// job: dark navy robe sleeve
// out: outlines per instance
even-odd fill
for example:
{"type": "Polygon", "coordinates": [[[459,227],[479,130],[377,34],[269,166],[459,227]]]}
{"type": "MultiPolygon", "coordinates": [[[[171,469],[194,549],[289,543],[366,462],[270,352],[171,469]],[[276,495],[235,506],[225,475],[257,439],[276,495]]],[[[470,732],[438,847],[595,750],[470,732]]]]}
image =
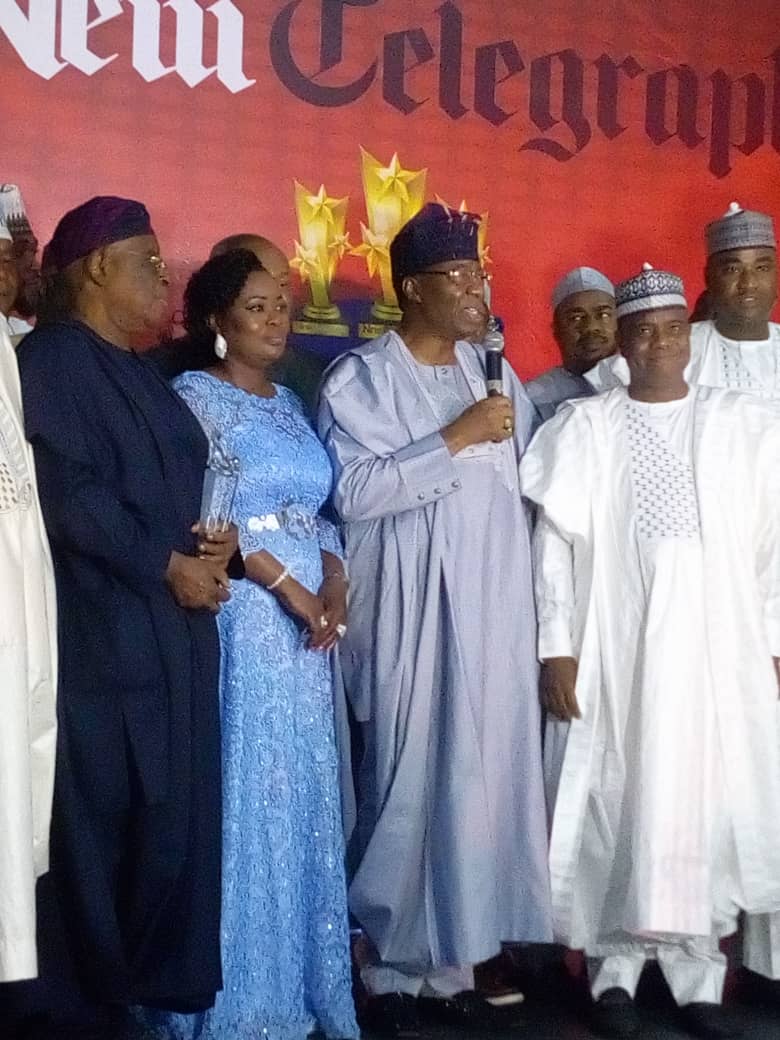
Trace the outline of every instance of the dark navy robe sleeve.
{"type": "Polygon", "coordinates": [[[100,421],[104,376],[95,370],[94,358],[76,337],[67,337],[64,330],[61,344],[53,337],[32,340],[19,354],[26,432],[34,451],[42,505],[51,540],[101,562],[136,591],[148,594],[151,585],[162,583],[172,550],[189,551],[187,546],[178,546],[174,522],[168,532],[160,523],[160,514],[150,517],[123,502],[112,484],[111,474],[117,462],[109,441],[101,436],[100,421]]]}

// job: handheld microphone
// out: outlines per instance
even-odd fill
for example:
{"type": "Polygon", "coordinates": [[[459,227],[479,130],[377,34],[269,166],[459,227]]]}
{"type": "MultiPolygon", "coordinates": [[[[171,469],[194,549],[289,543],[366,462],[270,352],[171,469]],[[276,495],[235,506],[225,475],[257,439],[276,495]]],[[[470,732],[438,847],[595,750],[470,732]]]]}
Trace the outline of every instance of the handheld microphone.
{"type": "Polygon", "coordinates": [[[486,384],[488,397],[503,395],[503,356],[505,342],[503,332],[503,323],[500,318],[491,315],[488,321],[486,334],[482,345],[486,352],[486,384]]]}

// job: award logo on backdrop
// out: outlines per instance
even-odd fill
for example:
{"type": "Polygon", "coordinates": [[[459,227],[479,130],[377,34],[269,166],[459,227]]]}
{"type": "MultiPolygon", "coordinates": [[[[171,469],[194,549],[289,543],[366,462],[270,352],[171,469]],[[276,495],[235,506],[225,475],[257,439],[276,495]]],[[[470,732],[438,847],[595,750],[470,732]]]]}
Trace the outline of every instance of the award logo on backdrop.
{"type": "MultiPolygon", "coordinates": [[[[438,65],[436,102],[446,118],[456,121],[472,111],[489,125],[518,124],[517,151],[533,152],[564,163],[580,155],[600,135],[611,141],[627,131],[619,113],[629,91],[642,93],[645,137],[656,148],[676,137],[689,150],[707,149],[709,170],[716,179],[730,174],[733,150],[748,156],[766,144],[780,153],[780,46],[765,57],[765,68],[735,78],[722,68],[700,71],[687,64],[650,70],[630,54],[618,60],[605,53],[589,61],[572,46],[529,58],[513,39],[484,42],[466,51],[466,16],[455,0],[432,0],[430,11],[439,22],[436,36],[415,25],[378,36],[377,56],[348,84],[330,85],[322,81],[346,61],[351,41],[345,27],[345,10],[357,7],[365,20],[381,7],[383,0],[319,0],[319,68],[307,73],[296,55],[297,32],[310,26],[313,4],[288,0],[273,18],[267,43],[271,69],[290,94],[310,105],[327,108],[346,107],[376,91],[384,104],[408,117],[433,98],[415,92],[414,83],[424,65],[438,65]],[[527,78],[527,107],[518,110],[517,77],[527,78]],[[464,70],[468,62],[473,68],[473,91],[466,97],[464,70]]],[[[131,64],[146,83],[174,74],[194,89],[213,76],[232,94],[256,88],[264,69],[245,69],[246,40],[258,21],[232,0],[217,0],[205,6],[194,0],[28,0],[4,0],[0,7],[0,29],[26,67],[46,80],[71,67],[90,77],[98,74],[118,58],[119,52],[103,54],[92,48],[89,37],[107,23],[121,19],[132,21],[131,64]],[[164,19],[174,17],[174,61],[162,61],[164,19]],[[205,64],[206,37],[216,33],[215,63],[205,64]]]]}
{"type": "Polygon", "coordinates": [[[747,20],[730,0],[708,0],[707,33],[697,12],[680,0],[660,19],[654,0],[617,0],[605,10],[598,0],[557,0],[541,19],[532,6],[496,0],[93,0],[0,0],[0,45],[7,124],[13,128],[2,179],[21,184],[43,241],[64,211],[92,194],[140,195],[149,206],[179,292],[216,239],[242,229],[256,231],[283,245],[303,281],[301,307],[295,318],[294,340],[331,356],[392,326],[399,316],[389,271],[389,242],[402,221],[438,194],[455,207],[465,195],[472,209],[491,211],[490,239],[496,263],[495,304],[507,323],[507,354],[522,376],[534,376],[559,357],[549,330],[549,289],[566,269],[585,262],[618,279],[646,258],[673,267],[696,295],[702,279],[701,229],[735,198],[751,207],[776,212],[780,198],[780,36],[774,35],[776,0],[755,0],[747,20]]]}

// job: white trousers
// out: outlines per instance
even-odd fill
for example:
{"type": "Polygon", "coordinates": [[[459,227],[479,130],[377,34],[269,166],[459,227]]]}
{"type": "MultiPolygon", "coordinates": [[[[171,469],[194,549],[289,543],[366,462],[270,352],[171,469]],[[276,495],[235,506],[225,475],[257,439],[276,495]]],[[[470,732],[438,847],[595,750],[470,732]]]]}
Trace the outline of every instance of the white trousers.
{"type": "Polygon", "coordinates": [[[595,1000],[605,991],[614,987],[622,988],[633,998],[645,963],[652,959],[657,960],[662,973],[679,1007],[694,1002],[721,1003],[726,970],[726,957],[720,953],[716,938],[682,937],[673,942],[654,939],[643,942],[621,944],[619,952],[610,953],[604,957],[588,957],[588,971],[592,994],[595,1000]]]}
{"type": "Polygon", "coordinates": [[[770,979],[780,979],[780,913],[776,912],[771,914],[745,915],[743,941],[743,964],[749,969],[770,979]]]}
{"type": "Polygon", "coordinates": [[[408,994],[415,997],[423,996],[444,998],[451,997],[460,992],[474,990],[474,975],[473,966],[443,967],[424,976],[415,976],[407,974],[397,968],[385,965],[367,965],[361,969],[361,978],[368,992],[374,996],[398,992],[408,994]]]}

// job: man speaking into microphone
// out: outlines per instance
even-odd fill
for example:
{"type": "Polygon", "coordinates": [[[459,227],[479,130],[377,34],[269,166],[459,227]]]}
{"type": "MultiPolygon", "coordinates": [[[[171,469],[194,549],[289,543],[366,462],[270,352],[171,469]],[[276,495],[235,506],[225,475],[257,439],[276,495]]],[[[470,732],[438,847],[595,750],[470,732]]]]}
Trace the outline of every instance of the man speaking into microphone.
{"type": "Polygon", "coordinates": [[[518,467],[535,414],[517,377],[505,363],[502,395],[487,397],[484,339],[488,317],[477,240],[479,218],[430,203],[402,228],[390,247],[394,283],[403,314],[399,328],[340,357],[326,373],[319,404],[319,429],[335,468],[334,502],[344,525],[350,583],[348,632],[341,643],[340,664],[364,751],[359,767],[357,823],[351,838],[355,869],[349,892],[350,908],[371,944],[372,959],[361,971],[369,995],[365,1025],[385,1033],[414,1031],[419,1019],[484,1028],[505,1026],[505,1014],[474,992],[473,965],[496,955],[505,941],[548,942],[551,935],[530,550],[526,519],[518,487],[518,467]]]}

